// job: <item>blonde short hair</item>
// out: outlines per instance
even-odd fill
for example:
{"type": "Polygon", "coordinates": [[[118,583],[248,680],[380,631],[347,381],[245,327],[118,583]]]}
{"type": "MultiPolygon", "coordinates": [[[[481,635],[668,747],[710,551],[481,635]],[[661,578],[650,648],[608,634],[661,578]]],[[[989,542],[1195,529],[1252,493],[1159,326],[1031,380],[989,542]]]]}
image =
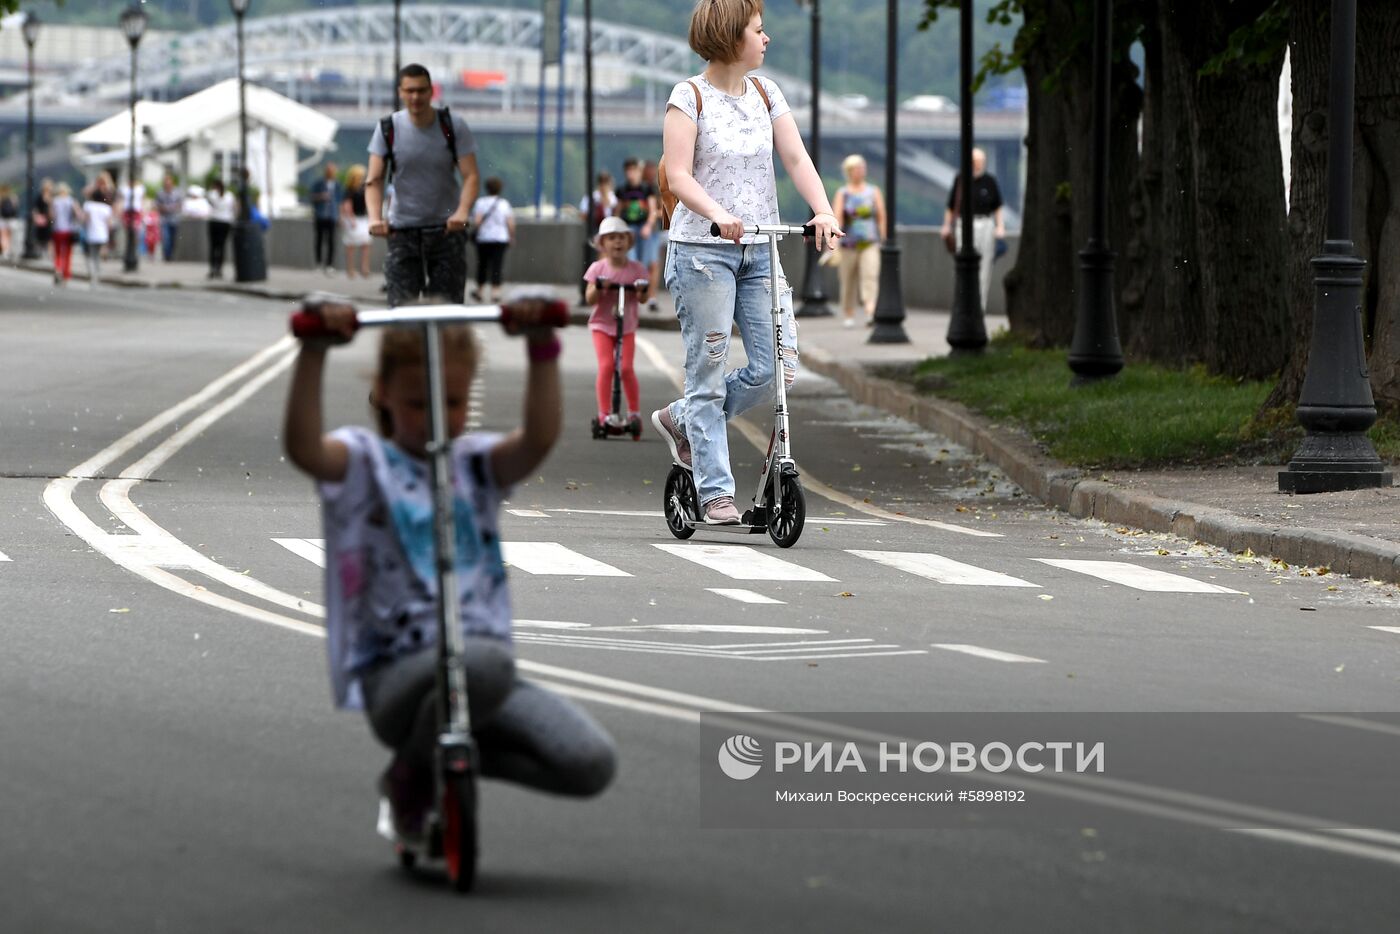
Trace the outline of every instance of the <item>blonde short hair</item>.
{"type": "Polygon", "coordinates": [[[850,154],[842,161],[841,166],[843,173],[849,181],[852,170],[857,166],[866,167],[866,161],[860,154],[850,154]]]}
{"type": "Polygon", "coordinates": [[[350,189],[358,189],[362,187],[367,173],[366,166],[362,164],[354,164],[347,170],[346,179],[346,187],[350,189]]]}
{"type": "Polygon", "coordinates": [[[697,0],[690,22],[688,39],[690,47],[705,61],[727,64],[735,61],[746,29],[752,17],[763,14],[764,7],[763,0],[697,0]]]}

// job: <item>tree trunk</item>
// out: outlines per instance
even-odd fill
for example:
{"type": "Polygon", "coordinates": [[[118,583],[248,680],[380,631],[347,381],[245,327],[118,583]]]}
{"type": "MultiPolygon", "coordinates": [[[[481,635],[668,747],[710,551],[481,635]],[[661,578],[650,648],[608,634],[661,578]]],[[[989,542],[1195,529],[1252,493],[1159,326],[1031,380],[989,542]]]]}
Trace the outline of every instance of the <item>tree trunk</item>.
{"type": "Polygon", "coordinates": [[[1043,85],[1067,51],[1046,20],[1055,0],[1027,0],[1023,7],[1025,23],[1016,42],[1025,44],[1024,69],[1028,92],[1027,173],[1024,202],[1022,235],[1015,267],[1004,277],[1010,330],[1032,347],[1065,346],[1072,335],[1075,294],[1075,260],[1069,182],[1072,154],[1063,142],[1073,138],[1063,97],[1073,91],[1068,88],[1045,89],[1043,85]]]}
{"type": "Polygon", "coordinates": [[[1379,410],[1400,413],[1400,7],[1391,0],[1361,0],[1358,11],[1358,25],[1356,120],[1358,143],[1353,238],[1357,243],[1359,254],[1368,261],[1363,317],[1370,342],[1369,365],[1372,388],[1379,410]]]}
{"type": "MultiPolygon", "coordinates": [[[[1169,365],[1203,362],[1211,372],[1237,377],[1263,377],[1277,371],[1286,358],[1286,313],[1284,279],[1284,211],[1275,109],[1281,53],[1263,65],[1229,64],[1221,75],[1203,76],[1200,69],[1227,46],[1231,32],[1255,21],[1269,0],[1245,0],[1224,6],[1211,0],[1180,0],[1159,3],[1156,25],[1160,40],[1160,61],[1149,60],[1149,86],[1158,77],[1163,85],[1148,92],[1151,103],[1161,111],[1149,126],[1154,138],[1144,142],[1144,157],[1161,176],[1155,247],[1164,299],[1161,314],[1145,315],[1133,348],[1169,365]]],[[[1155,287],[1156,275],[1146,278],[1155,287]]]]}
{"type": "MultiPolygon", "coordinates": [[[[1369,342],[1369,361],[1372,389],[1378,408],[1389,413],[1400,411],[1400,10],[1386,0],[1362,0],[1358,9],[1353,214],[1352,237],[1359,255],[1368,261],[1362,314],[1369,342]]],[[[1330,76],[1330,18],[1327,0],[1295,0],[1291,38],[1294,108],[1293,166],[1290,213],[1290,297],[1293,341],[1290,358],[1264,408],[1295,404],[1305,377],[1314,305],[1313,273],[1309,261],[1320,252],[1325,235],[1327,123],[1327,99],[1330,76]]]]}
{"type": "Polygon", "coordinates": [[[1126,276],[1120,304],[1120,321],[1123,347],[1130,357],[1150,358],[1149,348],[1159,344],[1170,345],[1170,338],[1157,335],[1166,320],[1163,266],[1158,257],[1163,193],[1163,132],[1160,126],[1164,113],[1161,39],[1155,24],[1155,1],[1144,14],[1148,24],[1141,37],[1144,55],[1141,151],[1129,194],[1130,230],[1124,242],[1122,268],[1126,276]]]}

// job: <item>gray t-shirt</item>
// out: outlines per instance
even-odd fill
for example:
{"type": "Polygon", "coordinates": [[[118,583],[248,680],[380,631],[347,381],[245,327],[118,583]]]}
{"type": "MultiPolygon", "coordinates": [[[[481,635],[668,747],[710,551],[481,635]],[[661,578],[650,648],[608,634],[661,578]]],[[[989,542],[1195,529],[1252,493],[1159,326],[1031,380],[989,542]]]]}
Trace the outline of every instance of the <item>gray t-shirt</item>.
{"type": "MultiPolygon", "coordinates": [[[[460,203],[461,183],[437,115],[426,129],[414,126],[407,112],[400,110],[392,115],[394,130],[394,197],[390,205],[388,221],[391,227],[405,228],[444,225],[460,203]]],[[[476,153],[477,148],[472,132],[461,117],[453,113],[452,118],[458,158],[476,153]]],[[[389,153],[380,127],[376,125],[368,150],[371,154],[384,157],[389,153]]]]}

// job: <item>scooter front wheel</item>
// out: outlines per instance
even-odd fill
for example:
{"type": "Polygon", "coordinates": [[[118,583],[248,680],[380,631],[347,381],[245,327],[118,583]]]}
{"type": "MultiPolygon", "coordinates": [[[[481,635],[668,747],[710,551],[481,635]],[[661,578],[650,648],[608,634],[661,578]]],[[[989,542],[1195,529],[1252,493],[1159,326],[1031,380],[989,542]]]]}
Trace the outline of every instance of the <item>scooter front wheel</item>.
{"type": "Polygon", "coordinates": [[[673,465],[666,480],[664,491],[664,511],[668,529],[674,537],[684,540],[693,536],[695,529],[687,523],[699,519],[699,508],[693,479],[689,471],[678,465],[673,465]]]}
{"type": "Polygon", "coordinates": [[[768,530],[770,537],[779,547],[788,548],[795,544],[802,533],[805,521],[805,495],[796,472],[785,474],[781,477],[781,498],[773,496],[773,485],[770,480],[768,491],[769,495],[768,530]]]}
{"type": "Polygon", "coordinates": [[[469,772],[448,774],[444,782],[442,808],[442,837],[443,855],[449,880],[455,892],[466,893],[472,889],[476,875],[478,850],[477,831],[477,791],[474,776],[469,772]]]}

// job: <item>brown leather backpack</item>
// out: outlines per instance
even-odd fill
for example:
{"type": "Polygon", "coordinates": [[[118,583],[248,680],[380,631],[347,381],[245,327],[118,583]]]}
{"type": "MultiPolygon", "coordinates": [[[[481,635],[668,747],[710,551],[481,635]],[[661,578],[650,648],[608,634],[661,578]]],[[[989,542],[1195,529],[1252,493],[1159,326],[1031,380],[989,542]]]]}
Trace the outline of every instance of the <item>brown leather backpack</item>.
{"type": "MultiPolygon", "coordinates": [[[[658,196],[662,229],[668,229],[680,199],[670,189],[663,156],[657,165],[657,174],[658,196]]],[[[766,110],[771,111],[771,104],[766,92],[756,77],[748,76],[764,102],[766,110]]],[[[696,96],[697,122],[703,110],[703,100],[698,87],[694,81],[688,81],[696,96]]]]}

